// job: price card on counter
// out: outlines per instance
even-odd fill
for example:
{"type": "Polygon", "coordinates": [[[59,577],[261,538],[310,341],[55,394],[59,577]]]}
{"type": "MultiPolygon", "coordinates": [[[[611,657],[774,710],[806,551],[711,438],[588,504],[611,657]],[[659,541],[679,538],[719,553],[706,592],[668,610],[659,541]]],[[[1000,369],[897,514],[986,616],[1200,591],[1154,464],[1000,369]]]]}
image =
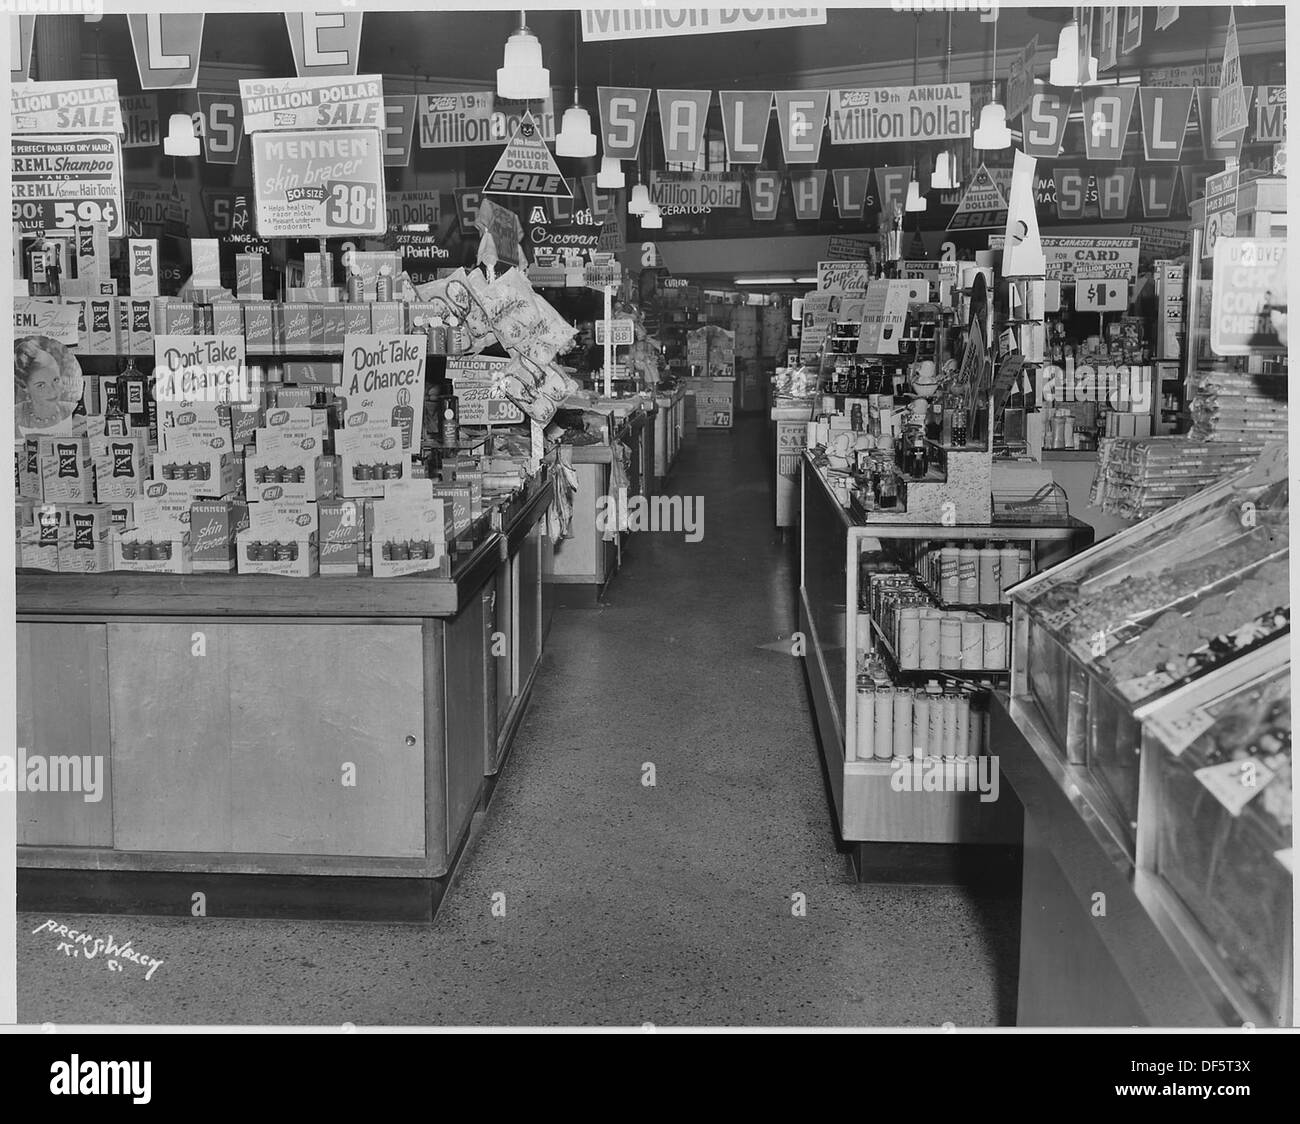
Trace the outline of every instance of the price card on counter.
{"type": "Polygon", "coordinates": [[[1202,784],[1234,817],[1239,816],[1244,808],[1276,775],[1260,761],[1253,759],[1239,761],[1229,761],[1196,770],[1194,774],[1202,784]]]}
{"type": "Polygon", "coordinates": [[[496,384],[511,361],[505,358],[484,356],[461,356],[447,359],[446,376],[453,383],[459,407],[459,423],[465,426],[517,425],[524,420],[524,413],[496,384]]]}
{"type": "Polygon", "coordinates": [[[121,144],[116,134],[94,136],[58,135],[14,136],[11,146],[11,162],[13,197],[13,220],[25,229],[73,229],[78,223],[107,222],[109,237],[125,237],[121,144]]]}
{"type": "Polygon", "coordinates": [[[1207,730],[1214,724],[1214,716],[1202,708],[1194,707],[1185,712],[1171,715],[1163,715],[1149,719],[1152,730],[1173,756],[1178,757],[1207,730]]]}
{"type": "Polygon", "coordinates": [[[1102,313],[1127,310],[1129,301],[1127,280],[1076,276],[1075,305],[1077,311],[1102,313]]]}
{"type": "Polygon", "coordinates": [[[384,183],[381,133],[376,129],[338,130],[304,132],[269,132],[252,134],[253,176],[258,233],[264,237],[322,237],[355,234],[381,235],[386,231],[387,213],[384,204],[384,183]]]}
{"type": "MultiPolygon", "coordinates": [[[[610,326],[610,341],[613,346],[630,346],[635,342],[634,321],[630,318],[616,318],[608,322],[610,326]]],[[[596,344],[603,346],[606,341],[606,320],[598,319],[595,323],[596,344]]]]}

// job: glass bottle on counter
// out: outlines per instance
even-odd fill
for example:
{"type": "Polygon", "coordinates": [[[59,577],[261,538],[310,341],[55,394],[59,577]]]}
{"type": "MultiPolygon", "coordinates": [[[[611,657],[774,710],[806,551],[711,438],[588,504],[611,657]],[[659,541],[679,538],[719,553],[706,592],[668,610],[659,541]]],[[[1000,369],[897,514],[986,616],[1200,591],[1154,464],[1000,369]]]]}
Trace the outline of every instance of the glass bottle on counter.
{"type": "Polygon", "coordinates": [[[128,432],[128,421],[121,405],[121,389],[116,379],[105,381],[105,396],[106,400],[103,435],[110,437],[126,437],[128,432]]]}
{"type": "Polygon", "coordinates": [[[951,433],[951,443],[953,447],[962,448],[966,446],[968,437],[968,416],[965,408],[959,407],[953,410],[951,433]]]}
{"type": "Polygon", "coordinates": [[[928,473],[928,448],[923,434],[918,428],[910,431],[907,446],[904,469],[907,475],[914,479],[923,479],[928,473]]]}
{"type": "Polygon", "coordinates": [[[892,510],[897,508],[898,501],[896,477],[891,466],[885,461],[877,481],[876,497],[878,506],[883,510],[892,510]]]}

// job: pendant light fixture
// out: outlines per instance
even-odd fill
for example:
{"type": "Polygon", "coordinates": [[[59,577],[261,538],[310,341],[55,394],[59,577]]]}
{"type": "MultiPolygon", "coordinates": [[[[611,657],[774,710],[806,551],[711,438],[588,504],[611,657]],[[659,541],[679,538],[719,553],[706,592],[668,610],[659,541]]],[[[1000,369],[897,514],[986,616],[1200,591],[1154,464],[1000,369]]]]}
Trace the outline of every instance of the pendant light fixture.
{"type": "Polygon", "coordinates": [[[997,100],[997,44],[998,10],[993,11],[993,45],[990,101],[982,108],[978,127],[973,138],[973,148],[980,150],[1002,150],[1010,147],[1012,142],[1011,134],[1006,122],[1006,110],[997,100]]]}
{"type": "Polygon", "coordinates": [[[925,212],[929,202],[921,195],[919,183],[914,174],[909,183],[904,210],[908,212],[925,212]]]}
{"type": "Polygon", "coordinates": [[[526,26],[526,12],[521,10],[519,27],[509,38],[505,46],[503,66],[497,70],[497,92],[500,97],[516,100],[544,100],[550,93],[550,79],[549,70],[542,66],[542,49],[539,41],[526,26]]]}
{"type": "Polygon", "coordinates": [[[626,178],[619,159],[603,155],[595,184],[598,188],[611,190],[623,188],[626,182],[626,178]]]}
{"type": "Polygon", "coordinates": [[[655,206],[650,197],[647,186],[643,183],[637,183],[632,189],[628,204],[628,213],[636,215],[644,215],[650,212],[655,206]]]}
{"type": "MultiPolygon", "coordinates": [[[[904,208],[905,212],[924,212],[927,207],[927,201],[922,195],[916,172],[915,146],[912,147],[912,171],[907,190],[904,208]]],[[[918,86],[919,50],[919,32],[921,16],[918,12],[914,17],[914,45],[913,86],[918,86]]]]}
{"type": "MultiPolygon", "coordinates": [[[[931,190],[951,190],[957,188],[960,183],[957,170],[957,162],[954,150],[946,146],[936,157],[930,181],[931,190]]],[[[952,12],[947,14],[947,29],[944,71],[944,86],[950,84],[952,45],[952,12]]]]}
{"type": "Polygon", "coordinates": [[[595,156],[597,148],[597,139],[591,127],[590,113],[579,103],[578,62],[578,17],[574,19],[574,77],[573,104],[565,111],[555,145],[556,155],[575,158],[587,158],[595,156]]]}
{"type": "Polygon", "coordinates": [[[167,135],[164,139],[164,155],[175,157],[194,157],[199,155],[200,147],[191,116],[185,113],[177,113],[170,115],[167,135]]]}
{"type": "Polygon", "coordinates": [[[1082,76],[1079,71],[1080,49],[1080,29],[1077,20],[1072,18],[1062,29],[1059,35],[1057,57],[1050,62],[1049,81],[1052,85],[1071,86],[1090,84],[1097,81],[1098,59],[1090,55],[1091,44],[1088,45],[1089,55],[1087,61],[1088,74],[1082,76]]]}
{"type": "Polygon", "coordinates": [[[644,229],[661,229],[663,225],[662,214],[660,209],[657,205],[651,204],[649,208],[640,216],[641,226],[644,229]]]}

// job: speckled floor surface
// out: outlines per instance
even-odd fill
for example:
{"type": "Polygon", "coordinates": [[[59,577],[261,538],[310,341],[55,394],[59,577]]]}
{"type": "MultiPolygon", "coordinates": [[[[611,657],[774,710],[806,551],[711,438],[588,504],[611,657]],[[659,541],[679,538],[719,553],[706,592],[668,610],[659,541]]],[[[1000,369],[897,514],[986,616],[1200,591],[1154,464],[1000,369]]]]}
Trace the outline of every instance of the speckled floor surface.
{"type": "Polygon", "coordinates": [[[837,846],[799,661],[759,646],[791,634],[794,616],[794,555],[773,532],[766,422],[745,418],[731,434],[704,432],[685,451],[669,483],[674,492],[704,496],[704,538],[694,545],[670,534],[640,536],[601,607],[560,610],[511,760],[479,835],[434,926],[59,916],[59,922],[113,937],[165,962],[149,979],[60,953],[47,933],[32,935],[44,916],[19,915],[19,1017],[25,1023],[468,1025],[636,1025],[963,1026],[1009,1024],[1014,1016],[1017,905],[944,888],[858,886],[837,846]],[[792,915],[793,894],[806,896],[806,917],[792,915]],[[494,894],[504,894],[505,917],[491,913],[494,894]],[[655,787],[641,784],[646,762],[654,764],[655,787]]]}

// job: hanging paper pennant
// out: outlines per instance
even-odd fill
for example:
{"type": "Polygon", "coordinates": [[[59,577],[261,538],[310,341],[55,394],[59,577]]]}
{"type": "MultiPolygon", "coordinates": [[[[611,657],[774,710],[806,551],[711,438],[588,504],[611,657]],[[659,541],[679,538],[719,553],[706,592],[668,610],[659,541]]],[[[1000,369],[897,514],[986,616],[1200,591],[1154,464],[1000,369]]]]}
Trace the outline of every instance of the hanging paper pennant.
{"type": "Polygon", "coordinates": [[[1105,220],[1123,220],[1127,215],[1136,171],[1134,167],[1124,166],[1096,175],[1099,216],[1105,220]]]}
{"type": "Polygon", "coordinates": [[[1082,93],[1085,148],[1089,160],[1118,160],[1122,155],[1136,93],[1135,86],[1111,86],[1096,88],[1085,88],[1082,93]]]}
{"type": "Polygon", "coordinates": [[[1280,143],[1286,141],[1286,119],[1287,87],[1278,85],[1257,87],[1255,93],[1254,127],[1252,137],[1255,143],[1280,143]]]}
{"type": "Polygon", "coordinates": [[[414,126],[418,110],[419,97],[415,95],[397,95],[385,94],[383,104],[384,119],[386,123],[382,131],[384,166],[409,167],[413,145],[414,126]]]}
{"type": "Polygon", "coordinates": [[[602,225],[609,221],[617,220],[622,209],[623,189],[609,190],[599,188],[596,183],[597,176],[588,174],[581,179],[586,207],[590,210],[593,221],[596,225],[602,225]]]}
{"type": "Polygon", "coordinates": [[[814,164],[818,161],[823,138],[829,90],[804,90],[800,91],[778,91],[774,95],[784,157],[787,164],[814,164]]]}
{"type": "Polygon", "coordinates": [[[540,134],[532,114],[527,112],[483,188],[484,194],[535,196],[551,197],[555,196],[570,197],[572,192],[540,134]]]}
{"type": "Polygon", "coordinates": [[[1057,215],[1061,219],[1080,219],[1085,217],[1087,197],[1090,177],[1080,168],[1066,168],[1058,167],[1053,170],[1057,215]]]}
{"type": "Polygon", "coordinates": [[[660,89],[657,94],[660,120],[666,163],[696,164],[702,154],[706,121],[712,97],[711,90],[668,90],[660,89]]]}
{"type": "Polygon", "coordinates": [[[1137,182],[1144,216],[1149,219],[1169,218],[1173,212],[1179,171],[1178,167],[1147,167],[1142,169],[1137,182]]]}
{"type": "MultiPolygon", "coordinates": [[[[11,83],[16,84],[29,81],[34,37],[35,15],[20,15],[12,18],[17,20],[16,34],[11,34],[10,59],[11,83]]],[[[11,26],[11,32],[15,29],[11,26]]]]}
{"type": "Polygon", "coordinates": [[[1181,160],[1194,92],[1194,87],[1140,87],[1139,96],[1145,158],[1149,161],[1177,162],[1181,160]]]}
{"type": "Polygon", "coordinates": [[[827,169],[813,169],[799,175],[791,174],[790,181],[797,219],[802,220],[817,220],[821,214],[827,175],[827,169]]]}
{"type": "Polygon", "coordinates": [[[841,219],[861,219],[864,215],[868,198],[871,169],[866,168],[842,168],[831,171],[837,209],[841,219]]]}
{"type": "Polygon", "coordinates": [[[881,213],[885,215],[891,214],[895,202],[900,206],[905,205],[909,183],[912,175],[912,165],[906,166],[884,166],[875,169],[876,193],[881,213]]]}
{"type": "Polygon", "coordinates": [[[754,171],[748,182],[752,218],[759,221],[770,221],[776,218],[782,187],[783,173],[766,171],[754,171]]]}
{"type": "Polygon", "coordinates": [[[1073,98],[1072,92],[1045,91],[1032,96],[1029,107],[1022,116],[1023,149],[1026,154],[1038,158],[1055,159],[1062,151],[1066,126],[1073,98]]]}
{"type": "Polygon", "coordinates": [[[1154,27],[1157,31],[1165,29],[1170,26],[1179,18],[1179,5],[1157,5],[1154,27]]]}
{"type": "Polygon", "coordinates": [[[202,13],[156,13],[147,15],[128,15],[127,19],[142,90],[192,88],[196,87],[205,17],[202,13]]]}
{"type": "Polygon", "coordinates": [[[1142,40],[1143,11],[1142,6],[1125,6],[1121,34],[1121,52],[1126,55],[1133,53],[1140,47],[1142,40]]]}
{"type": "Polygon", "coordinates": [[[1005,227],[1008,210],[1006,198],[986,167],[982,164],[972,178],[948,226],[947,230],[978,229],[1005,227]]]}
{"type": "Polygon", "coordinates": [[[1248,99],[1242,78],[1238,36],[1234,13],[1229,9],[1229,23],[1218,83],[1219,93],[1219,109],[1214,136],[1215,142],[1221,142],[1245,130],[1248,118],[1248,99]]]}
{"type": "Polygon", "coordinates": [[[206,163],[232,165],[237,164],[244,136],[243,117],[239,94],[234,94],[199,92],[197,96],[202,120],[202,139],[206,163]]]}
{"type": "Polygon", "coordinates": [[[722,109],[723,127],[729,162],[733,164],[761,164],[765,146],[773,94],[769,91],[723,91],[718,94],[722,109]]]}
{"type": "Polygon", "coordinates": [[[359,50],[362,25],[362,12],[288,12],[285,17],[297,75],[301,77],[327,77],[356,75],[358,70],[359,50]]]}
{"type": "Polygon", "coordinates": [[[1190,204],[1205,195],[1205,184],[1210,174],[1219,169],[1185,164],[1180,167],[1180,176],[1183,189],[1184,198],[1190,209],[1190,204]]]}
{"type": "Polygon", "coordinates": [[[1015,152],[1003,247],[1002,274],[1009,277],[1041,276],[1045,274],[1046,268],[1037,219],[1034,190],[1036,179],[1036,160],[1020,151],[1015,152]]]}
{"type": "Polygon", "coordinates": [[[603,154],[609,158],[636,160],[649,105],[651,89],[614,87],[597,87],[603,154]]]}
{"type": "Polygon", "coordinates": [[[1098,71],[1102,72],[1114,68],[1118,63],[1119,6],[1106,6],[1101,8],[1098,14],[1099,24],[1098,71]]]}
{"type": "MultiPolygon", "coordinates": [[[[1196,88],[1197,98],[1197,117],[1204,157],[1208,161],[1218,161],[1239,159],[1246,131],[1244,127],[1220,141],[1216,140],[1218,124],[1220,93],[1216,86],[1201,86],[1196,88]]],[[[1253,96],[1254,87],[1244,87],[1244,95],[1248,114],[1253,96]]]]}

